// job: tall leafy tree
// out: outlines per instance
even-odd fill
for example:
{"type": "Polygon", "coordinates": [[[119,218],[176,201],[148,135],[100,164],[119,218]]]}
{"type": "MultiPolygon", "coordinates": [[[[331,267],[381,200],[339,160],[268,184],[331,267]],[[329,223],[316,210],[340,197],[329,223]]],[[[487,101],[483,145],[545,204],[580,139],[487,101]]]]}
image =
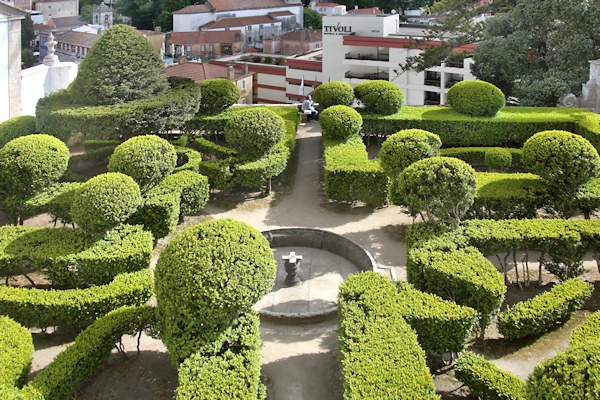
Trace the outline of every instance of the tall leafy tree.
{"type": "Polygon", "coordinates": [[[123,15],[131,18],[131,24],[139,29],[148,29],[152,30],[157,25],[158,19],[161,9],[160,4],[160,0],[117,0],[114,6],[117,11],[123,15]]]}
{"type": "Polygon", "coordinates": [[[29,13],[27,13],[24,19],[21,20],[21,49],[31,49],[31,41],[35,39],[35,35],[33,26],[33,22],[29,13]]]}
{"type": "Polygon", "coordinates": [[[308,7],[304,7],[304,27],[307,28],[321,29],[322,27],[322,16],[316,11],[308,7]]]}

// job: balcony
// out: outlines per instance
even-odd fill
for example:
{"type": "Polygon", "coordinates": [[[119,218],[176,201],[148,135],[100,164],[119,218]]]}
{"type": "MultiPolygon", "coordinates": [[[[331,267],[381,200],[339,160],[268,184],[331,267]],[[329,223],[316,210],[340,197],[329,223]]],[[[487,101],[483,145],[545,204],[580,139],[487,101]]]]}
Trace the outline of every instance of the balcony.
{"type": "Polygon", "coordinates": [[[441,79],[425,79],[424,84],[424,85],[429,86],[431,86],[441,88],[441,79]]]}
{"type": "Polygon", "coordinates": [[[463,80],[450,80],[445,83],[445,88],[448,89],[452,87],[455,84],[462,81],[463,80]]]}
{"type": "Polygon", "coordinates": [[[464,61],[460,60],[462,61],[446,61],[445,63],[445,67],[452,68],[464,68],[464,61]]]}
{"type": "Polygon", "coordinates": [[[385,71],[386,72],[369,72],[369,73],[349,71],[345,73],[345,78],[352,79],[375,80],[389,80],[389,72],[385,71]]]}
{"type": "Polygon", "coordinates": [[[346,53],[345,55],[345,59],[350,60],[357,60],[380,61],[384,61],[388,62],[389,60],[389,54],[373,54],[351,53],[346,53]]]}
{"type": "Polygon", "coordinates": [[[424,100],[424,105],[439,106],[440,104],[440,100],[426,100],[428,99],[424,100]]]}

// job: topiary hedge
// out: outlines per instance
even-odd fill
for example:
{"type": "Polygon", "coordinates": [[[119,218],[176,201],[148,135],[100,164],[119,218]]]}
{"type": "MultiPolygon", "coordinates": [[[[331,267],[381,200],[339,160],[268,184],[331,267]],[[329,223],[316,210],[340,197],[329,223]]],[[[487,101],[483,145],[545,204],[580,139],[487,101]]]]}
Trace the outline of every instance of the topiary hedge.
{"type": "Polygon", "coordinates": [[[416,334],[400,314],[397,301],[399,294],[392,284],[382,285],[379,274],[366,272],[352,275],[339,287],[339,330],[341,370],[344,390],[344,399],[384,399],[389,398],[410,400],[415,399],[438,399],[432,377],[426,364],[424,351],[420,348],[416,334]],[[382,290],[371,290],[377,286],[382,290]]]}
{"type": "Polygon", "coordinates": [[[5,316],[0,316],[0,387],[5,386],[12,387],[21,385],[29,372],[33,356],[34,350],[32,335],[28,330],[13,320],[5,316]]]}
{"type": "Polygon", "coordinates": [[[12,118],[0,123],[0,147],[4,146],[7,143],[16,138],[33,134],[37,132],[36,119],[34,116],[24,116],[26,115],[12,118]]]}
{"type": "MultiPolygon", "coordinates": [[[[485,154],[490,150],[495,149],[492,147],[452,147],[450,148],[445,148],[440,150],[440,155],[448,157],[454,157],[462,160],[473,166],[481,166],[486,165],[485,158],[485,154]]],[[[522,150],[515,148],[501,148],[510,153],[513,165],[519,164],[521,156],[522,150]]]]}
{"type": "Polygon", "coordinates": [[[157,313],[161,336],[170,353],[173,363],[177,365],[208,343],[215,342],[221,332],[227,329],[239,314],[247,310],[272,288],[275,278],[276,266],[269,244],[260,232],[244,223],[227,219],[210,221],[188,228],[171,241],[159,258],[155,272],[156,279],[157,313]]]}
{"type": "Polygon", "coordinates": [[[596,341],[600,334],[600,312],[595,312],[586,318],[583,324],[579,326],[573,331],[571,335],[570,346],[586,345],[588,343],[596,341]]]}
{"type": "Polygon", "coordinates": [[[339,81],[330,82],[324,83],[316,88],[314,94],[314,100],[322,109],[326,109],[332,106],[339,105],[351,106],[354,100],[354,90],[348,83],[339,81]]]}
{"type": "Polygon", "coordinates": [[[358,84],[354,89],[355,97],[363,103],[366,111],[372,114],[377,114],[388,115],[398,113],[403,105],[404,97],[402,90],[397,86],[391,82],[383,80],[373,80],[358,84]]]}
{"type": "Polygon", "coordinates": [[[493,148],[486,151],[484,158],[486,164],[490,170],[494,171],[503,172],[509,169],[512,164],[512,155],[510,150],[501,148],[493,148]]]}
{"type": "Polygon", "coordinates": [[[430,132],[416,129],[410,129],[398,132],[388,137],[382,145],[379,153],[379,157],[382,167],[386,173],[393,175],[399,173],[414,162],[421,159],[438,156],[440,151],[441,143],[439,136],[430,132]]]}
{"type": "Polygon", "coordinates": [[[199,113],[204,114],[216,114],[226,109],[236,103],[240,100],[240,92],[234,83],[227,79],[221,78],[215,78],[203,81],[199,84],[201,95],[199,113]]]}
{"type": "Polygon", "coordinates": [[[465,351],[460,355],[455,364],[455,374],[456,378],[468,386],[472,393],[481,398],[493,400],[527,400],[525,392],[526,387],[524,382],[515,376],[498,368],[493,362],[486,360],[481,356],[469,351],[465,351]]]}
{"type": "Polygon", "coordinates": [[[362,125],[362,118],[357,111],[347,106],[341,105],[329,107],[320,114],[319,121],[323,131],[322,135],[324,139],[337,140],[345,140],[352,136],[356,135],[360,132],[362,125]]]}
{"type": "Polygon", "coordinates": [[[173,171],[177,163],[177,154],[175,148],[166,140],[154,135],[135,136],[116,147],[109,160],[108,167],[108,172],[117,172],[130,176],[138,185],[143,194],[155,186],[173,171]]]}
{"type": "Polygon", "coordinates": [[[247,108],[233,114],[227,123],[224,134],[227,141],[237,152],[256,157],[263,155],[271,149],[275,145],[283,140],[286,132],[285,124],[282,118],[272,111],[266,108],[247,108]]]}
{"type": "Polygon", "coordinates": [[[65,325],[76,328],[81,328],[113,310],[122,306],[139,306],[145,304],[153,294],[153,277],[149,268],[138,272],[120,274],[110,283],[85,289],[58,290],[28,289],[8,286],[0,287],[0,308],[1,312],[28,328],[36,328],[45,329],[50,326],[58,326],[65,325]]]}
{"type": "Polygon", "coordinates": [[[551,291],[538,295],[531,299],[521,302],[509,307],[498,315],[497,325],[500,332],[505,338],[510,340],[539,335],[553,328],[566,322],[583,304],[591,295],[593,291],[593,285],[576,278],[574,278],[554,286],[551,291]]]}
{"type": "Polygon", "coordinates": [[[173,172],[178,172],[186,170],[194,172],[198,172],[200,165],[202,161],[202,154],[199,152],[187,147],[176,146],[175,148],[177,156],[177,161],[176,166],[173,170],[173,172]]]}
{"type": "Polygon", "coordinates": [[[478,117],[493,117],[504,107],[505,101],[505,97],[501,90],[494,85],[484,81],[462,81],[455,84],[448,90],[447,99],[450,106],[458,112],[466,115],[478,117]]]}
{"type": "Polygon", "coordinates": [[[124,222],[135,212],[142,202],[140,190],[136,182],[127,175],[112,172],[95,176],[88,181],[81,185],[74,197],[71,210],[72,219],[83,231],[95,235],[102,235],[107,231],[124,222]]]}

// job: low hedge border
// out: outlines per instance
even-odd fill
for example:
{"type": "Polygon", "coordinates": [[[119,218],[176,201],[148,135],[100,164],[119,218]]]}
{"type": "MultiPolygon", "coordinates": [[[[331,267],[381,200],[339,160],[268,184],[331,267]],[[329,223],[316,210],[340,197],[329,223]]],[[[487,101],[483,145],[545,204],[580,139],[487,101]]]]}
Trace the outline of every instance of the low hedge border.
{"type": "Polygon", "coordinates": [[[72,223],[72,219],[70,215],[70,210],[73,199],[77,189],[82,185],[78,182],[65,182],[54,184],[25,201],[25,208],[24,212],[27,218],[44,213],[50,214],[54,222],[60,220],[63,224],[72,223]]]}
{"type": "Polygon", "coordinates": [[[469,387],[474,394],[480,398],[492,400],[526,400],[525,390],[526,386],[524,382],[512,374],[498,368],[493,362],[486,360],[479,355],[469,351],[464,351],[458,358],[455,365],[455,377],[469,387]]]}
{"type": "Polygon", "coordinates": [[[138,306],[147,302],[153,294],[153,274],[148,268],[138,272],[121,274],[108,284],[84,289],[55,290],[29,289],[7,286],[0,286],[0,312],[29,328],[39,328],[44,329],[50,326],[56,326],[65,325],[76,328],[81,328],[117,308],[123,306],[138,306]]]}
{"type": "Polygon", "coordinates": [[[60,400],[70,398],[71,394],[93,373],[110,354],[115,345],[124,334],[133,335],[147,328],[154,326],[154,309],[148,305],[140,307],[123,307],[109,313],[95,322],[75,338],[75,343],[56,356],[52,363],[39,373],[25,388],[31,387],[41,394],[45,400],[60,400]]]}
{"type": "Polygon", "coordinates": [[[539,335],[553,328],[566,322],[583,304],[591,295],[593,291],[593,285],[578,278],[574,278],[554,286],[550,291],[536,296],[526,301],[520,302],[511,307],[509,307],[498,315],[497,326],[500,332],[506,339],[510,340],[539,335]]]}
{"type": "MultiPolygon", "coordinates": [[[[445,148],[440,150],[440,156],[452,157],[460,159],[474,166],[481,166],[486,165],[485,160],[485,155],[487,151],[495,147],[453,147],[451,148],[445,148]]],[[[514,148],[503,148],[509,151],[512,157],[512,165],[520,164],[522,149],[514,148]]]]}
{"type": "Polygon", "coordinates": [[[579,326],[572,332],[571,336],[571,340],[569,346],[585,345],[588,343],[595,343],[600,335],[600,312],[595,312],[586,318],[583,324],[579,326]]]}
{"type": "Polygon", "coordinates": [[[417,333],[420,344],[424,350],[441,354],[449,352],[460,352],[464,350],[474,328],[477,318],[477,312],[470,307],[460,306],[453,302],[445,300],[438,296],[416,290],[410,283],[396,282],[396,286],[400,295],[397,303],[400,313],[417,333]]]}
{"type": "Polygon", "coordinates": [[[31,333],[25,328],[10,318],[4,316],[0,316],[0,386],[5,386],[12,387],[21,385],[29,372],[34,351],[33,340],[31,333]]]}
{"type": "Polygon", "coordinates": [[[92,284],[99,285],[109,283],[120,273],[133,272],[148,268],[153,247],[152,233],[143,230],[141,226],[124,225],[111,231],[102,239],[89,239],[76,230],[65,228],[31,228],[19,226],[0,226],[0,275],[8,276],[20,273],[26,267],[44,271],[56,287],[75,287],[92,284]]]}
{"type": "Polygon", "coordinates": [[[388,282],[380,275],[374,272],[364,272],[350,276],[341,286],[339,292],[339,326],[340,354],[345,400],[363,399],[385,399],[392,398],[402,400],[423,399],[440,399],[435,393],[433,380],[425,361],[425,355],[418,342],[417,334],[403,318],[397,305],[399,294],[394,285],[388,282]]]}

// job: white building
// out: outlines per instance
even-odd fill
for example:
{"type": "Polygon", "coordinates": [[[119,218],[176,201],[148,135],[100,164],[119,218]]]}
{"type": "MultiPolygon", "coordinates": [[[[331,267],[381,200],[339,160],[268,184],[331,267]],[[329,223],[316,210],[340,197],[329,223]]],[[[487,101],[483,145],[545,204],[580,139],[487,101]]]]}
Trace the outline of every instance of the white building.
{"type": "Polygon", "coordinates": [[[21,89],[21,21],[27,13],[0,1],[0,122],[21,115],[21,99],[20,97],[21,89]]]}
{"type": "MultiPolygon", "coordinates": [[[[323,17],[323,81],[344,81],[354,86],[369,80],[380,79],[392,81],[404,91],[406,105],[425,105],[446,104],[447,90],[457,81],[476,79],[469,70],[473,61],[470,57],[455,63],[448,62],[419,73],[412,71],[402,72],[399,66],[405,63],[408,57],[417,55],[421,52],[420,45],[414,39],[423,39],[423,28],[410,26],[400,27],[398,14],[386,15],[353,15],[344,14],[323,17]]],[[[460,50],[472,51],[474,45],[460,47],[460,50]]],[[[435,45],[440,42],[428,42],[427,45],[435,45]]]]}
{"type": "Polygon", "coordinates": [[[208,0],[205,4],[193,5],[184,8],[173,13],[173,32],[189,32],[196,31],[207,24],[227,18],[235,18],[264,16],[271,15],[276,19],[282,21],[282,25],[294,25],[290,30],[303,26],[303,5],[301,0],[208,0]]]}
{"type": "Polygon", "coordinates": [[[70,17],[74,17],[79,16],[79,0],[34,0],[34,5],[35,9],[43,14],[46,20],[51,17],[56,18],[70,17]]]}
{"type": "Polygon", "coordinates": [[[335,14],[344,13],[346,12],[346,6],[333,2],[318,2],[315,0],[311,0],[309,6],[312,9],[316,11],[323,16],[330,16],[335,14]]]}

